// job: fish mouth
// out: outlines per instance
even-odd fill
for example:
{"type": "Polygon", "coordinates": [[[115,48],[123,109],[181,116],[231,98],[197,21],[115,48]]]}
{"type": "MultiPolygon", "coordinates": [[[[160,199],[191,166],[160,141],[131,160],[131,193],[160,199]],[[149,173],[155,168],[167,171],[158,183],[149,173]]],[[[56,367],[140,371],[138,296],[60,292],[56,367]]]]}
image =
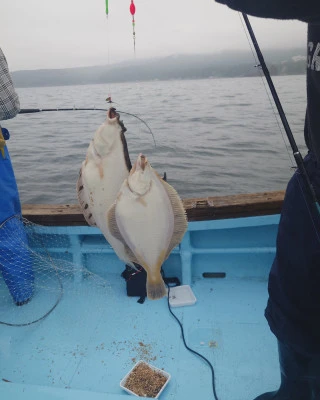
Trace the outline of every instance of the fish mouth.
{"type": "Polygon", "coordinates": [[[141,153],[140,153],[130,172],[130,175],[132,175],[137,171],[144,171],[146,167],[147,163],[148,165],[148,160],[146,156],[141,153]]]}
{"type": "Polygon", "coordinates": [[[146,156],[141,153],[140,152],[138,159],[138,164],[143,171],[144,171],[146,166],[148,162],[148,160],[146,156]]]}
{"type": "Polygon", "coordinates": [[[142,154],[140,156],[140,165],[142,169],[143,170],[144,170],[146,165],[147,161],[146,157],[142,154]]]}
{"type": "Polygon", "coordinates": [[[116,110],[116,108],[112,107],[109,108],[107,115],[108,119],[112,120],[116,119],[121,128],[121,133],[125,133],[127,130],[127,129],[124,125],[123,121],[121,120],[120,119],[120,115],[116,110]]]}
{"type": "Polygon", "coordinates": [[[108,111],[108,118],[110,119],[119,118],[119,114],[116,112],[116,108],[112,107],[110,107],[108,111]]]}

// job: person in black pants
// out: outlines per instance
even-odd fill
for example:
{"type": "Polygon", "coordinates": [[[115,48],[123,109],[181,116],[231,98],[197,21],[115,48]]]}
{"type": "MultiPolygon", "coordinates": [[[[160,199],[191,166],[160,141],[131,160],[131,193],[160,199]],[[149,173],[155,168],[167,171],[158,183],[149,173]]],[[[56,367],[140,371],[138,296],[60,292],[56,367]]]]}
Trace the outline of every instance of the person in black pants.
{"type": "MultiPolygon", "coordinates": [[[[312,202],[298,169],[288,183],[282,210],[277,237],[276,254],[270,273],[268,285],[269,297],[265,314],[271,330],[278,340],[278,345],[281,374],[281,385],[277,391],[265,393],[259,396],[254,400],[320,400],[320,214],[311,206],[312,202]]],[[[320,0],[215,0],[240,12],[258,17],[280,19],[296,19],[308,23],[307,52],[307,107],[304,134],[308,152],[304,160],[305,167],[319,202],[320,198],[320,0]]]]}

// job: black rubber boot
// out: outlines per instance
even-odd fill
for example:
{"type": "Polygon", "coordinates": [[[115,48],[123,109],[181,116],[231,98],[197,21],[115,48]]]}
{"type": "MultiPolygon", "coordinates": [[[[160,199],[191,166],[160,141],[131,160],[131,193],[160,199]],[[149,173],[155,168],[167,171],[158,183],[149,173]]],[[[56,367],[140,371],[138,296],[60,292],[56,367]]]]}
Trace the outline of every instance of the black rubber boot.
{"type": "Polygon", "coordinates": [[[308,374],[308,366],[311,359],[298,353],[297,353],[287,346],[279,342],[278,343],[279,357],[281,372],[281,384],[278,391],[265,393],[255,398],[254,400],[314,400],[313,391],[311,387],[310,382],[307,378],[308,374]]]}

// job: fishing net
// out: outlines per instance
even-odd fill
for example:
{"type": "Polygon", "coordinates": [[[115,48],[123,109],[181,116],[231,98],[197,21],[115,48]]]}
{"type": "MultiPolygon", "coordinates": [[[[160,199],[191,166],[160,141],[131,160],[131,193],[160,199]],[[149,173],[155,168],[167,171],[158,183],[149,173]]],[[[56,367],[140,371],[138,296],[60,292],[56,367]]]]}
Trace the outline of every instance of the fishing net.
{"type": "Polygon", "coordinates": [[[47,227],[35,224],[15,216],[5,221],[0,227],[0,324],[16,326],[30,325],[43,319],[56,309],[62,301],[66,302],[70,301],[74,312],[80,296],[87,300],[81,303],[81,316],[84,312],[83,303],[90,311],[92,294],[95,293],[95,300],[98,296],[98,304],[105,304],[113,294],[110,284],[106,278],[89,270],[82,265],[81,255],[74,255],[70,250],[72,246],[72,235],[64,234],[52,234],[52,230],[47,227]]]}

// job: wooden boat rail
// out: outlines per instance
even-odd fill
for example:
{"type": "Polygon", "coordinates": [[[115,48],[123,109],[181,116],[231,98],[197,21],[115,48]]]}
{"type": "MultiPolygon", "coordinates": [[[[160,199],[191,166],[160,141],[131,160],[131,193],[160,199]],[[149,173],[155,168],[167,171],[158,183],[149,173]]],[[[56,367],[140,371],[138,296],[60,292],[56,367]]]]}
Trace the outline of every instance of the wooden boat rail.
{"type": "MultiPolygon", "coordinates": [[[[267,192],[247,194],[239,194],[235,195],[200,198],[182,199],[187,215],[189,221],[196,221],[222,219],[255,216],[276,214],[280,213],[284,196],[284,191],[275,191],[271,192],[267,192]]],[[[32,222],[37,224],[49,226],[78,226],[87,225],[79,205],[73,204],[63,204],[59,205],[53,204],[24,204],[22,208],[23,217],[32,222]]]]}

